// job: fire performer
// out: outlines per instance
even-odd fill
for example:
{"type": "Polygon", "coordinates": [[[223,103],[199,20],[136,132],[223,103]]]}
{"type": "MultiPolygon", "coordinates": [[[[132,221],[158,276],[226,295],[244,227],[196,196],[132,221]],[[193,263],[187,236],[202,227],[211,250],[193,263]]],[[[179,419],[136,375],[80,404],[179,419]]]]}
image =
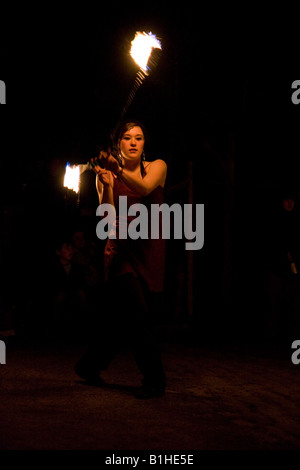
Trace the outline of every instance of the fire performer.
{"type": "MultiPolygon", "coordinates": [[[[96,174],[96,186],[100,204],[108,203],[115,207],[116,217],[113,228],[114,236],[108,237],[104,251],[105,289],[98,305],[102,312],[101,319],[85,352],[76,365],[75,372],[89,384],[104,385],[104,381],[100,376],[101,371],[106,369],[111,361],[126,343],[130,345],[137,365],[142,375],[142,387],[136,398],[150,398],[164,395],[166,379],[160,352],[151,328],[155,313],[153,298],[164,291],[165,242],[162,237],[155,239],[138,238],[134,239],[117,237],[122,228],[122,224],[128,225],[135,218],[127,215],[126,220],[118,215],[118,202],[120,196],[126,196],[128,207],[141,203],[150,209],[151,204],[162,204],[167,173],[167,165],[161,158],[150,162],[145,159],[145,147],[146,133],[143,125],[137,121],[126,121],[121,124],[117,134],[116,147],[119,153],[114,156],[107,152],[100,152],[99,161],[101,166],[94,163],[96,174]]],[[[148,218],[152,213],[148,209],[148,218]]]]}

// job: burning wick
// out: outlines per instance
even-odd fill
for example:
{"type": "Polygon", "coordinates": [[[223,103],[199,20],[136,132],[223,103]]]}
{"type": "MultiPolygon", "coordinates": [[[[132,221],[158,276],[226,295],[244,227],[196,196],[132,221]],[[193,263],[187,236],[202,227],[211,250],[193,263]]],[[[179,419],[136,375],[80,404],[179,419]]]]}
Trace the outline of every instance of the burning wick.
{"type": "Polygon", "coordinates": [[[138,90],[149,73],[157,66],[162,50],[161,44],[154,34],[142,32],[136,32],[135,37],[131,43],[130,55],[139,67],[139,70],[136,76],[135,81],[131,89],[126,102],[123,108],[118,122],[112,135],[114,135],[119,123],[122,121],[138,90]]]}
{"type": "Polygon", "coordinates": [[[150,64],[151,60],[149,60],[151,56],[154,49],[161,49],[161,44],[154,34],[150,33],[141,32],[137,32],[134,39],[131,43],[131,48],[130,53],[132,57],[137,64],[144,73],[148,75],[151,69],[151,65],[150,64]]]}
{"type": "Polygon", "coordinates": [[[76,192],[77,194],[79,191],[80,170],[80,169],[78,165],[76,165],[70,166],[69,161],[66,166],[64,180],[64,187],[65,187],[76,192]]]}

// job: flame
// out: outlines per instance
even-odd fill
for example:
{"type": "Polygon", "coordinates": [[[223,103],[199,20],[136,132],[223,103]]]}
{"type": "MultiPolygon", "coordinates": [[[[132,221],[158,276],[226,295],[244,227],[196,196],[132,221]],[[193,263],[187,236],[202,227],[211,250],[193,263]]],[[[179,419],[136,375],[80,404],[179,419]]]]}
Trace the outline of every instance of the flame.
{"type": "Polygon", "coordinates": [[[80,169],[78,165],[75,165],[71,166],[67,163],[65,171],[64,182],[64,187],[66,187],[71,190],[75,191],[77,194],[79,191],[80,169]]]}
{"type": "Polygon", "coordinates": [[[148,69],[147,64],[153,48],[154,49],[156,48],[161,49],[161,44],[154,34],[150,33],[141,32],[137,32],[134,39],[131,43],[131,48],[130,53],[132,57],[142,70],[148,75],[148,69]]]}

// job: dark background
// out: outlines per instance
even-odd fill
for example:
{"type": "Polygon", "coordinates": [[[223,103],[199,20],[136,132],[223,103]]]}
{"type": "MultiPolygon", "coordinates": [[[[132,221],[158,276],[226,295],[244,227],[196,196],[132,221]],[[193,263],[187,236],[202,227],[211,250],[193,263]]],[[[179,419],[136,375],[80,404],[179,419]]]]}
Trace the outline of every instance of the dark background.
{"type": "Polygon", "coordinates": [[[255,335],[260,328],[257,310],[262,302],[262,282],[267,216],[274,206],[283,187],[290,187],[299,193],[300,107],[291,103],[291,83],[299,77],[295,68],[297,53],[292,32],[297,30],[290,11],[286,17],[273,9],[265,13],[246,7],[211,7],[195,4],[107,4],[103,2],[72,4],[45,2],[38,5],[1,5],[1,78],[7,86],[7,104],[1,108],[2,286],[3,291],[12,284],[15,288],[26,281],[26,272],[41,258],[46,260],[54,234],[67,225],[80,219],[91,235],[95,236],[95,212],[97,204],[93,173],[84,173],[79,202],[62,188],[65,163],[86,163],[95,153],[97,145],[105,143],[120,114],[138,70],[129,55],[130,44],[136,31],[151,31],[161,39],[163,52],[160,63],[139,90],[128,114],[144,122],[150,136],[149,158],[163,158],[168,163],[167,202],[205,203],[205,246],[198,252],[189,255],[178,240],[169,243],[166,285],[167,321],[196,323],[200,335],[223,334],[225,325],[237,335],[244,334],[255,335]],[[190,170],[192,175],[193,191],[192,200],[188,196],[188,186],[179,186],[189,175],[190,170]]]}

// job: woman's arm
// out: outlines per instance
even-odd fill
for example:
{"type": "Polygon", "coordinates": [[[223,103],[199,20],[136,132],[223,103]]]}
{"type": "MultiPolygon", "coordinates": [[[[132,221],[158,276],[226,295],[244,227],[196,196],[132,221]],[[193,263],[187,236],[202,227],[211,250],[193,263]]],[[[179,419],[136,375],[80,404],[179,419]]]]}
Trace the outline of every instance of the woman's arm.
{"type": "Polygon", "coordinates": [[[142,177],[140,173],[133,173],[126,168],[122,168],[117,172],[117,176],[123,181],[132,189],[141,195],[146,196],[153,191],[156,187],[160,186],[164,187],[165,182],[167,174],[167,165],[162,159],[158,159],[149,163],[145,167],[145,175],[142,177]]]}
{"type": "Polygon", "coordinates": [[[162,159],[158,159],[145,165],[145,175],[142,177],[140,172],[133,172],[125,167],[121,167],[116,159],[111,154],[105,157],[103,155],[101,159],[102,164],[106,169],[111,171],[129,187],[141,195],[146,196],[153,191],[156,187],[160,186],[164,187],[167,174],[167,165],[162,159]]]}

